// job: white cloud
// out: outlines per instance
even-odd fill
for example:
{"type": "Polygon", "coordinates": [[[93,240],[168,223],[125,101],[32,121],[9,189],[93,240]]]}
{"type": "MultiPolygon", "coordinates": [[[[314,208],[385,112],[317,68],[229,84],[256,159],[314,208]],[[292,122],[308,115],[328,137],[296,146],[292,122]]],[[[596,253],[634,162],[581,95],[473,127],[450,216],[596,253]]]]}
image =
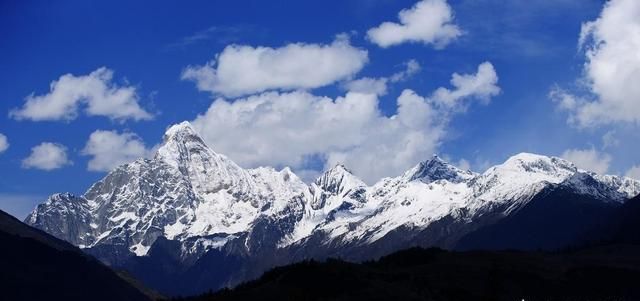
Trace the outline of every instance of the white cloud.
{"type": "Polygon", "coordinates": [[[400,23],[385,22],[377,27],[368,30],[367,35],[368,39],[379,46],[383,48],[408,42],[418,42],[426,45],[433,44],[435,48],[442,48],[461,35],[461,31],[457,25],[453,24],[454,14],[451,8],[445,0],[424,0],[415,4],[412,8],[403,10],[398,15],[400,23]]]}
{"type": "Polygon", "coordinates": [[[465,159],[460,159],[456,165],[459,168],[463,170],[469,170],[471,169],[471,165],[469,161],[465,159]]]}
{"type": "Polygon", "coordinates": [[[570,120],[581,127],[587,127],[616,122],[623,122],[640,123],[640,63],[640,15],[640,1],[634,0],[613,0],[606,3],[599,17],[594,21],[583,23],[580,35],[580,46],[586,50],[586,62],[584,66],[584,76],[581,80],[589,90],[589,95],[570,98],[564,97],[560,104],[561,108],[568,110],[571,114],[570,120]]]}
{"type": "Polygon", "coordinates": [[[0,133],[0,153],[1,153],[7,150],[10,144],[9,145],[7,137],[4,134],[0,133]]]}
{"type": "Polygon", "coordinates": [[[25,98],[26,102],[22,108],[11,110],[10,116],[18,120],[28,119],[33,121],[56,120],[74,120],[78,115],[82,106],[86,114],[92,116],[105,116],[115,120],[124,120],[128,119],[139,120],[145,120],[152,119],[152,115],[141,108],[138,102],[138,97],[135,86],[119,86],[112,83],[113,71],[102,66],[88,75],[76,76],[69,74],[62,75],[57,81],[53,81],[50,85],[50,90],[48,94],[38,95],[31,94],[25,98]]]}
{"type": "MultiPolygon", "coordinates": [[[[197,117],[193,122],[194,126],[212,148],[231,157],[235,161],[246,167],[266,165],[288,165],[298,169],[305,169],[310,158],[318,156],[326,160],[326,166],[343,163],[370,184],[381,177],[399,174],[418,162],[431,156],[437,149],[443,138],[451,115],[457,111],[441,104],[440,92],[430,97],[423,97],[410,90],[404,90],[397,100],[397,114],[389,117],[383,115],[378,106],[379,101],[376,95],[351,92],[335,99],[313,95],[302,90],[287,93],[269,92],[229,102],[223,99],[215,100],[206,113],[197,117]]],[[[465,84],[461,84],[456,78],[461,77],[469,80],[473,77],[485,77],[484,71],[473,75],[454,76],[452,82],[457,84],[453,90],[449,90],[450,101],[459,102],[463,99],[479,98],[483,100],[498,93],[497,77],[492,77],[493,81],[468,81],[483,82],[484,86],[472,85],[477,90],[473,91],[465,84]],[[463,94],[457,89],[466,89],[463,94]]],[[[492,66],[487,63],[480,66],[492,66]]]]}
{"type": "Polygon", "coordinates": [[[90,136],[82,152],[83,155],[93,156],[88,163],[88,170],[93,171],[109,171],[122,164],[131,162],[139,158],[145,157],[151,153],[146,149],[144,144],[138,136],[132,133],[124,133],[120,134],[115,131],[96,130],[90,136]]]}
{"type": "Polygon", "coordinates": [[[603,174],[608,171],[610,162],[612,158],[609,154],[599,152],[592,148],[593,149],[571,149],[567,150],[563,153],[561,157],[576,164],[577,167],[582,169],[595,172],[599,174],[603,174]]]}
{"type": "Polygon", "coordinates": [[[372,94],[349,93],[334,100],[327,97],[316,96],[304,91],[296,91],[287,93],[269,92],[229,102],[223,99],[216,99],[205,114],[197,117],[193,124],[210,146],[216,150],[228,155],[234,160],[244,166],[277,165],[282,164],[298,167],[304,164],[307,156],[323,153],[335,148],[347,148],[362,141],[365,137],[363,131],[370,123],[380,117],[377,108],[377,97],[372,94]]]}
{"type": "Polygon", "coordinates": [[[365,77],[361,78],[344,83],[344,89],[351,92],[370,94],[381,95],[387,95],[387,85],[388,79],[384,77],[378,78],[365,77]]]}
{"type": "Polygon", "coordinates": [[[414,60],[416,59],[411,59],[404,63],[405,67],[405,70],[396,73],[392,75],[389,79],[391,82],[400,82],[408,79],[417,73],[421,70],[421,66],[418,61],[414,60]]]}
{"type": "Polygon", "coordinates": [[[638,166],[634,166],[627,171],[625,175],[627,177],[633,178],[637,180],[640,180],[640,165],[636,165],[638,166]]]}
{"type": "MultiPolygon", "coordinates": [[[[575,110],[579,102],[584,102],[576,96],[565,90],[557,86],[554,86],[549,93],[549,98],[553,101],[557,103],[558,109],[570,111],[575,110]]],[[[573,122],[573,120],[570,121],[573,122]]]]}
{"type": "Polygon", "coordinates": [[[450,82],[455,89],[451,90],[443,87],[437,89],[432,98],[440,105],[452,108],[460,107],[459,100],[464,99],[469,96],[473,96],[481,100],[485,103],[489,101],[492,96],[496,95],[500,92],[500,88],[494,84],[499,80],[492,64],[488,62],[484,62],[478,66],[476,74],[461,74],[454,73],[450,82]]]}
{"type": "Polygon", "coordinates": [[[411,166],[435,153],[445,134],[445,127],[448,120],[447,114],[439,111],[434,107],[429,99],[420,96],[410,90],[404,90],[397,100],[398,106],[396,115],[391,117],[381,117],[371,120],[361,128],[348,130],[354,130],[361,135],[361,141],[352,141],[347,148],[337,149],[330,149],[326,152],[327,158],[326,168],[339,163],[343,163],[366,181],[371,183],[385,176],[395,176],[405,171],[411,166]]]}
{"type": "Polygon", "coordinates": [[[190,66],[185,69],[182,75],[182,79],[194,81],[200,90],[231,97],[240,96],[270,90],[278,89],[287,90],[315,88],[328,85],[340,80],[349,78],[361,70],[368,61],[368,54],[366,50],[353,47],[345,36],[341,35],[332,43],[327,45],[296,43],[277,48],[236,45],[227,46],[215,59],[202,66],[190,66]]]}
{"type": "Polygon", "coordinates": [[[376,78],[366,77],[354,80],[348,81],[343,84],[344,89],[351,92],[368,93],[379,95],[386,95],[388,83],[395,83],[407,80],[421,70],[420,64],[416,60],[412,59],[404,63],[405,69],[394,74],[389,77],[384,77],[376,78]]]}
{"type": "Polygon", "coordinates": [[[44,170],[48,171],[60,168],[66,165],[72,164],[72,162],[67,158],[66,147],[56,143],[44,142],[31,149],[31,154],[26,158],[22,160],[22,167],[27,169],[32,168],[44,170]]]}

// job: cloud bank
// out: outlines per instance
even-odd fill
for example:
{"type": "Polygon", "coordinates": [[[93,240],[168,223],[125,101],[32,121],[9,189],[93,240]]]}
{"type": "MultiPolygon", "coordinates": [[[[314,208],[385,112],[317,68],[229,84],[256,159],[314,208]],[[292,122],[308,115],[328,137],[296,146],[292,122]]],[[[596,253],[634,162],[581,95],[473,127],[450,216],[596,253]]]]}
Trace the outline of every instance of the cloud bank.
{"type": "Polygon", "coordinates": [[[410,90],[404,90],[397,99],[397,114],[386,117],[379,108],[379,100],[375,93],[347,92],[345,96],[334,99],[314,95],[306,91],[280,92],[269,92],[230,101],[220,98],[214,101],[206,113],[198,116],[193,122],[194,126],[213,149],[230,156],[233,160],[246,167],[266,165],[279,166],[285,165],[303,169],[314,156],[323,158],[327,167],[339,163],[344,163],[365,180],[370,183],[382,177],[401,173],[416,163],[429,157],[435,152],[443,140],[449,120],[454,114],[463,110],[471,99],[477,99],[484,103],[491,97],[499,93],[495,71],[490,63],[482,63],[475,74],[453,75],[451,81],[453,89],[441,88],[428,97],[423,97],[410,90]]]}

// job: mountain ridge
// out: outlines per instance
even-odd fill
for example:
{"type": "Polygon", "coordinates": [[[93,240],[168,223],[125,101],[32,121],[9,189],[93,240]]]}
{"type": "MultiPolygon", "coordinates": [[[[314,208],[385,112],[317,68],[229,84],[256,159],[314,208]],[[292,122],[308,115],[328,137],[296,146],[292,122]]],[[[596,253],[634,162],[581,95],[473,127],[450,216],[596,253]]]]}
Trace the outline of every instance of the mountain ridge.
{"type": "MultiPolygon", "coordinates": [[[[167,128],[162,144],[151,159],[140,159],[118,167],[90,187],[84,195],[56,194],[35,208],[24,222],[83,248],[106,263],[124,267],[148,264],[135,258],[155,255],[148,253],[159,238],[177,243],[171,256],[177,260],[176,270],[185,271],[204,258],[233,258],[247,263],[237,271],[226,272],[257,277],[260,271],[289,261],[336,256],[358,260],[378,257],[391,251],[412,246],[454,248],[459,239],[483,226],[492,224],[525,208],[536,195],[553,185],[565,185],[577,194],[589,195],[604,203],[613,200],[615,206],[640,193],[640,181],[608,175],[599,175],[580,170],[572,163],[563,159],[527,153],[520,153],[480,174],[462,170],[435,156],[417,164],[400,176],[382,179],[373,185],[367,185],[351,173],[344,165],[338,164],[324,173],[314,182],[306,184],[288,168],[278,170],[268,167],[243,169],[227,157],[212,150],[187,121],[167,128]],[[261,258],[265,264],[255,262],[254,258],[261,258]],[[249,262],[258,267],[252,271],[249,262]]],[[[240,276],[223,280],[221,285],[227,285],[244,279],[240,276]]]]}

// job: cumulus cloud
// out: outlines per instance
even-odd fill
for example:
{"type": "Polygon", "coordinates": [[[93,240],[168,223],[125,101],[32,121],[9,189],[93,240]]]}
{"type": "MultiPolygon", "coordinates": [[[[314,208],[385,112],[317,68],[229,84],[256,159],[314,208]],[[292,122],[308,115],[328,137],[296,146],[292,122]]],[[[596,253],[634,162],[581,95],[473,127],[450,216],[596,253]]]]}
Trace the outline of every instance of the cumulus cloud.
{"type": "Polygon", "coordinates": [[[4,134],[0,133],[0,153],[1,153],[7,150],[9,146],[9,143],[7,138],[4,134]]]}
{"type": "Polygon", "coordinates": [[[27,169],[34,168],[48,171],[60,168],[66,165],[69,165],[73,163],[67,158],[67,148],[60,144],[48,142],[44,142],[31,149],[31,154],[26,158],[22,160],[22,167],[27,169]]]}
{"type": "Polygon", "coordinates": [[[199,90],[230,97],[234,97],[276,89],[287,90],[316,88],[328,85],[340,80],[348,78],[359,72],[368,61],[368,51],[351,46],[348,38],[343,35],[337,38],[333,43],[327,45],[298,43],[290,44],[279,48],[232,45],[228,46],[211,61],[202,66],[189,66],[182,72],[182,79],[194,81],[199,90]]]}
{"type": "Polygon", "coordinates": [[[625,176],[628,177],[638,180],[640,180],[640,165],[636,165],[631,168],[626,172],[625,176]]]}
{"type": "Polygon", "coordinates": [[[109,171],[122,164],[131,162],[139,158],[145,157],[149,155],[151,151],[147,149],[141,139],[135,133],[123,133],[121,134],[116,131],[96,130],[90,136],[82,152],[83,155],[93,156],[88,163],[88,170],[93,171],[109,171]]]}
{"type": "Polygon", "coordinates": [[[426,45],[431,44],[436,48],[442,48],[461,35],[461,31],[458,26],[453,23],[454,14],[451,8],[445,0],[424,0],[415,4],[412,8],[403,10],[398,15],[399,23],[385,22],[377,27],[368,30],[367,35],[368,39],[379,46],[384,48],[408,42],[421,43],[426,45]]]}
{"type": "Polygon", "coordinates": [[[140,107],[138,102],[139,98],[134,86],[119,86],[112,82],[113,71],[105,67],[101,67],[87,75],[76,76],[72,74],[62,75],[58,80],[51,83],[49,93],[42,95],[31,94],[25,98],[26,102],[22,108],[13,109],[10,113],[11,117],[18,120],[42,121],[49,120],[74,120],[78,115],[82,106],[86,114],[92,116],[105,116],[114,120],[124,120],[128,119],[139,120],[147,120],[152,119],[152,115],[140,107]]]}
{"type": "Polygon", "coordinates": [[[608,171],[610,162],[612,158],[609,154],[599,152],[592,148],[590,149],[571,149],[567,150],[563,153],[561,157],[576,164],[577,167],[582,169],[595,172],[600,174],[604,174],[608,171]]]}
{"type": "Polygon", "coordinates": [[[407,80],[421,70],[421,66],[416,60],[412,59],[404,63],[405,69],[394,74],[389,77],[384,77],[376,78],[366,77],[348,81],[343,84],[343,88],[348,91],[352,92],[376,94],[377,95],[386,95],[388,83],[395,83],[407,80]]]}
{"type": "Polygon", "coordinates": [[[304,91],[296,91],[287,93],[269,92],[229,102],[223,99],[215,100],[206,113],[197,117],[193,122],[194,127],[201,133],[208,144],[216,150],[228,155],[243,166],[277,165],[282,164],[298,167],[304,164],[306,157],[325,152],[334,148],[346,148],[365,139],[362,130],[369,125],[370,121],[380,117],[377,108],[377,98],[374,94],[349,93],[334,100],[327,97],[316,96],[304,91]]]}
{"type": "MultiPolygon", "coordinates": [[[[298,169],[308,169],[306,165],[311,158],[323,157],[327,168],[342,162],[370,184],[381,177],[400,174],[416,163],[431,156],[437,149],[445,135],[447,125],[452,115],[458,111],[442,104],[440,91],[428,97],[423,97],[410,90],[404,90],[397,100],[397,114],[386,117],[379,109],[379,99],[375,94],[367,93],[347,92],[345,96],[334,99],[314,95],[304,91],[282,92],[267,92],[231,102],[221,98],[214,101],[207,112],[197,117],[192,123],[212,148],[229,156],[243,166],[252,167],[263,165],[288,165],[298,169]]],[[[493,81],[467,81],[483,83],[487,86],[461,84],[457,77],[468,79],[487,76],[482,71],[472,75],[454,75],[452,81],[459,84],[449,91],[451,100],[462,103],[462,99],[480,99],[484,102],[488,97],[498,93],[497,77],[493,77],[493,81]],[[458,89],[466,89],[463,94],[458,89]],[[476,91],[469,90],[472,85],[476,91]]],[[[480,66],[491,66],[488,62],[480,66]]]]}
{"type": "Polygon", "coordinates": [[[500,88],[494,84],[499,80],[492,64],[488,62],[484,62],[478,66],[476,74],[461,74],[454,73],[450,82],[454,88],[453,90],[442,87],[437,89],[433,95],[433,99],[437,104],[451,108],[461,108],[459,101],[468,97],[473,96],[486,103],[489,101],[492,96],[496,95],[500,92],[500,88]]]}
{"type": "Polygon", "coordinates": [[[640,85],[636,84],[640,81],[640,32],[640,1],[634,0],[613,0],[606,3],[599,17],[596,20],[582,24],[579,43],[581,48],[585,50],[584,78],[581,79],[589,91],[588,95],[574,96],[567,92],[559,94],[559,106],[570,112],[570,121],[581,127],[590,127],[608,123],[623,122],[640,123],[640,85]]]}

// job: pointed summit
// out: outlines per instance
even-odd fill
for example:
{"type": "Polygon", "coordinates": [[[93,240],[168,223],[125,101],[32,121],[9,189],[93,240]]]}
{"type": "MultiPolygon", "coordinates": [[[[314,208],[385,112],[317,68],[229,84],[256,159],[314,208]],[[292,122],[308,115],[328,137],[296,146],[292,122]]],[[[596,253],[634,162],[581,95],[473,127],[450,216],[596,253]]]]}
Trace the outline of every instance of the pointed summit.
{"type": "Polygon", "coordinates": [[[245,187],[247,184],[247,176],[245,171],[232,161],[225,156],[217,153],[207,146],[204,141],[190,123],[186,121],[175,125],[168,128],[163,138],[164,141],[157,151],[154,158],[176,168],[184,175],[190,178],[193,186],[199,191],[205,193],[214,192],[226,187],[230,187],[235,185],[245,187]]]}
{"type": "Polygon", "coordinates": [[[204,143],[203,139],[199,135],[189,121],[185,121],[173,125],[168,128],[163,136],[163,142],[165,145],[168,141],[175,140],[181,141],[192,140],[200,140],[204,143]]]}
{"type": "Polygon", "coordinates": [[[162,158],[174,160],[179,156],[182,156],[193,151],[199,151],[212,152],[190,123],[187,121],[183,121],[183,122],[170,126],[165,132],[163,136],[163,142],[157,151],[155,155],[156,158],[162,158]]]}
{"type": "Polygon", "coordinates": [[[411,169],[406,172],[402,177],[408,182],[418,180],[427,183],[439,180],[447,180],[451,182],[458,183],[471,178],[476,175],[469,171],[462,170],[450,164],[443,160],[437,155],[433,155],[431,159],[421,162],[411,169]]]}
{"type": "Polygon", "coordinates": [[[347,173],[351,175],[353,175],[353,172],[349,169],[342,163],[337,163],[330,169],[326,172],[332,172],[347,173]]]}
{"type": "Polygon", "coordinates": [[[348,169],[344,165],[339,163],[321,175],[314,183],[326,191],[337,194],[341,194],[350,190],[354,188],[361,187],[365,187],[366,185],[363,181],[358,178],[348,169]]]}

